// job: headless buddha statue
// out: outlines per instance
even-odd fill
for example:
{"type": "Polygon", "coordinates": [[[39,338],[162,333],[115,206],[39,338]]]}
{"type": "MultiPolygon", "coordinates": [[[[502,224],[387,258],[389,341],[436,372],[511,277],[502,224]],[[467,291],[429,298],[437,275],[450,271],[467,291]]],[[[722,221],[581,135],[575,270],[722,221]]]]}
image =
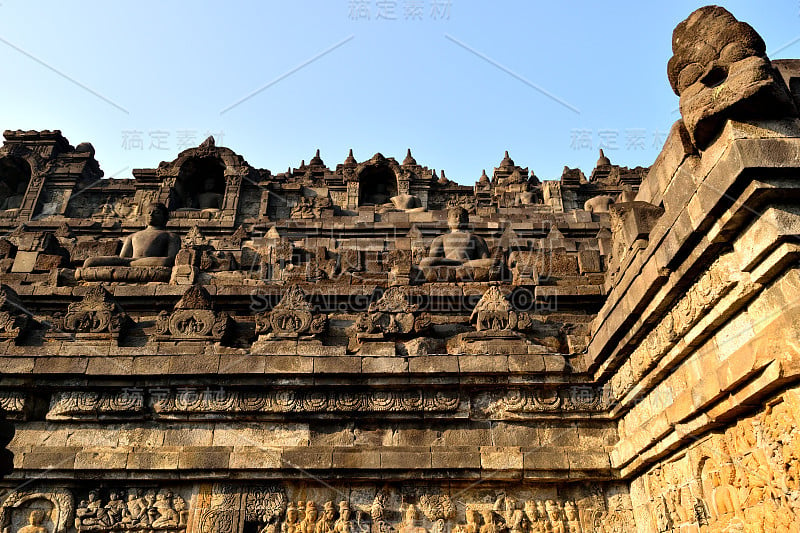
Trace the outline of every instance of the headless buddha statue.
{"type": "Polygon", "coordinates": [[[83,267],[110,266],[128,266],[137,267],[172,266],[181,245],[179,236],[165,230],[168,217],[168,210],[162,203],[154,203],[147,208],[146,213],[148,224],[146,228],[131,235],[126,238],[119,256],[101,256],[87,258],[83,267]]]}

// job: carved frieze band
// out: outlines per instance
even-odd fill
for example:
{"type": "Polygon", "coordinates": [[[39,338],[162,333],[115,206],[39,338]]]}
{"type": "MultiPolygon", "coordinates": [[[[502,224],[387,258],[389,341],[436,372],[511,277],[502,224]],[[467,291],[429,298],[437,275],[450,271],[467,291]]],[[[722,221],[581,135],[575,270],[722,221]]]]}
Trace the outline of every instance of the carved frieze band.
{"type": "Polygon", "coordinates": [[[690,531],[694,524],[705,527],[699,531],[762,531],[777,532],[800,531],[800,429],[800,393],[795,389],[772,401],[759,413],[739,420],[723,430],[713,433],[676,456],[657,465],[641,478],[643,488],[642,495],[648,505],[653,531],[690,531]]]}
{"type": "Polygon", "coordinates": [[[576,487],[544,491],[522,487],[509,487],[515,498],[507,491],[468,494],[463,511],[451,495],[435,485],[409,484],[393,489],[385,487],[376,493],[374,488],[356,487],[349,494],[338,490],[336,501],[323,491],[301,492],[278,482],[271,485],[242,486],[220,483],[199,486],[197,493],[185,486],[180,489],[137,487],[130,488],[72,489],[49,486],[9,491],[0,506],[0,526],[5,531],[64,533],[78,531],[163,533],[182,531],[193,533],[233,533],[240,530],[267,533],[353,533],[361,531],[412,533],[497,533],[576,532],[631,531],[635,528],[630,499],[627,493],[595,486],[576,487]]]}
{"type": "Polygon", "coordinates": [[[164,416],[192,413],[314,413],[326,411],[331,412],[422,412],[451,411],[459,406],[459,397],[457,392],[430,392],[419,389],[405,390],[351,391],[303,391],[287,389],[263,392],[243,392],[235,391],[209,394],[196,391],[188,393],[177,391],[153,400],[153,408],[156,413],[164,416]]]}
{"type": "Polygon", "coordinates": [[[495,405],[498,410],[504,410],[511,413],[539,413],[573,411],[601,411],[608,408],[610,401],[610,396],[608,388],[589,385],[571,385],[559,387],[541,387],[522,389],[510,389],[505,394],[495,405]]]}
{"type": "Polygon", "coordinates": [[[128,490],[111,489],[107,491],[91,490],[76,504],[77,499],[71,490],[59,487],[44,486],[33,489],[19,489],[10,491],[0,506],[0,525],[3,531],[11,531],[67,533],[73,531],[113,532],[130,531],[145,533],[162,533],[186,530],[189,514],[187,502],[182,496],[167,490],[132,488],[128,490]]]}
{"type": "MultiPolygon", "coordinates": [[[[611,399],[608,388],[576,384],[558,386],[514,388],[499,394],[476,392],[471,395],[451,389],[425,390],[420,388],[359,390],[311,389],[278,389],[266,391],[257,391],[186,387],[170,388],[125,388],[112,391],[63,391],[52,394],[47,420],[135,419],[150,416],[157,418],[196,418],[208,415],[230,417],[260,415],[351,413],[447,413],[463,408],[462,402],[469,401],[473,406],[475,416],[504,416],[507,412],[516,415],[574,412],[598,412],[607,408],[611,399]],[[481,411],[480,405],[488,405],[485,413],[481,411]]],[[[24,396],[16,393],[6,393],[11,412],[21,412],[24,405],[24,396]]]]}
{"type": "Polygon", "coordinates": [[[268,391],[234,391],[222,389],[187,388],[153,388],[145,390],[140,388],[128,388],[113,392],[98,392],[72,391],[55,393],[52,397],[47,418],[51,420],[142,417],[150,409],[156,418],[184,417],[188,415],[221,414],[237,415],[252,414],[349,412],[444,412],[456,410],[461,401],[457,391],[425,391],[421,389],[352,391],[283,389],[268,391]]]}
{"type": "Polygon", "coordinates": [[[47,415],[47,419],[93,419],[108,413],[120,416],[142,414],[144,410],[144,394],[131,394],[127,389],[121,392],[66,391],[54,393],[51,398],[50,409],[47,415]]]}
{"type": "Polygon", "coordinates": [[[381,490],[370,500],[369,492],[359,492],[349,499],[338,501],[305,499],[294,502],[281,487],[237,487],[216,483],[210,491],[198,498],[199,533],[232,533],[248,526],[261,533],[352,533],[357,532],[442,533],[449,531],[460,533],[533,533],[537,532],[588,533],[611,531],[634,531],[635,524],[628,495],[608,496],[598,487],[594,494],[578,493],[579,498],[527,498],[519,500],[503,494],[495,498],[490,495],[468,500],[465,510],[459,511],[452,496],[431,487],[404,487],[399,494],[386,489],[381,490]]]}

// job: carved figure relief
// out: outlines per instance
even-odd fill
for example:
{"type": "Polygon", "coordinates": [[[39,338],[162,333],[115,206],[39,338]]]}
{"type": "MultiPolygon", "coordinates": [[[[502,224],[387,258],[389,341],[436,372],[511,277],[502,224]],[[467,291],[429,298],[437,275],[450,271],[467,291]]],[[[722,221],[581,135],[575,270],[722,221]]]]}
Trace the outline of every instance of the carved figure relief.
{"type": "Polygon", "coordinates": [[[428,257],[420,262],[419,267],[428,281],[444,281],[467,280],[485,281],[489,279],[489,271],[494,263],[485,240],[465,230],[470,218],[466,209],[459,207],[453,207],[448,210],[448,225],[450,232],[437,238],[432,242],[428,257]]]}
{"type": "Polygon", "coordinates": [[[176,304],[172,312],[162,311],[157,318],[156,328],[157,334],[155,339],[198,340],[205,340],[222,341],[232,326],[232,319],[227,313],[217,312],[214,307],[209,293],[200,285],[191,285],[176,304]]]}
{"type": "Polygon", "coordinates": [[[0,527],[5,532],[11,527],[17,528],[11,531],[23,531],[27,533],[67,533],[71,518],[74,512],[74,502],[72,494],[67,489],[43,486],[34,488],[26,487],[10,491],[0,506],[0,527]]]}
{"type": "Polygon", "coordinates": [[[357,330],[363,333],[380,333],[385,335],[400,334],[405,334],[413,332],[419,332],[424,323],[424,316],[421,321],[417,319],[421,317],[417,313],[419,306],[410,302],[407,292],[401,287],[389,287],[377,301],[371,303],[365,320],[359,323],[357,330]]]}
{"type": "Polygon", "coordinates": [[[654,522],[661,531],[679,530],[692,524],[707,524],[709,532],[748,531],[760,532],[795,531],[800,525],[797,491],[794,481],[798,465],[797,453],[798,393],[792,390],[772,402],[761,413],[740,420],[723,432],[715,433],[673,461],[666,462],[650,471],[646,476],[651,513],[654,522]]]}
{"type": "Polygon", "coordinates": [[[105,503],[98,491],[90,491],[86,499],[81,500],[75,511],[75,530],[80,531],[105,531],[109,532],[126,531],[139,531],[151,533],[165,531],[183,531],[187,528],[189,514],[186,502],[180,495],[175,495],[169,490],[152,490],[131,489],[127,491],[110,490],[105,503]],[[127,500],[122,499],[127,495],[127,500]]]}
{"type": "Polygon", "coordinates": [[[474,324],[477,331],[507,331],[514,330],[517,325],[517,315],[510,303],[497,286],[492,286],[485,293],[472,312],[470,320],[474,324]]]}
{"type": "Polygon", "coordinates": [[[271,311],[258,314],[256,318],[256,333],[273,339],[307,337],[312,338],[324,332],[327,325],[327,315],[315,313],[313,307],[308,301],[305,293],[298,285],[291,285],[284,292],[280,301],[271,311]]]}
{"type": "Polygon", "coordinates": [[[131,320],[108,291],[100,285],[91,288],[85,295],[81,301],[70,304],[66,313],[54,321],[58,330],[50,335],[74,334],[78,339],[111,339],[118,340],[132,324],[131,320]]]}

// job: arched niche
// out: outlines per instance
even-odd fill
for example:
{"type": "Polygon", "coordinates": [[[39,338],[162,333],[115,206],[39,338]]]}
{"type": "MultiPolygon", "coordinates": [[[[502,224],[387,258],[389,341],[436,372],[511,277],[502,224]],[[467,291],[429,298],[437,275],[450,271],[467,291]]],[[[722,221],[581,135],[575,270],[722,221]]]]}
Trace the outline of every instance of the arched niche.
{"type": "Polygon", "coordinates": [[[44,487],[30,490],[22,489],[12,491],[0,506],[0,531],[18,531],[26,523],[31,511],[37,511],[42,512],[44,516],[43,524],[51,533],[66,533],[70,527],[70,518],[74,513],[75,508],[73,495],[67,489],[52,487],[44,487]]]}
{"type": "Polygon", "coordinates": [[[382,205],[390,202],[390,199],[398,194],[398,185],[397,178],[394,171],[387,165],[369,165],[362,170],[358,176],[359,188],[359,206],[378,205],[382,205]]]}
{"type": "Polygon", "coordinates": [[[191,157],[185,160],[180,167],[174,188],[174,208],[179,209],[222,209],[225,190],[225,165],[221,159],[215,156],[205,156],[201,157],[191,157]]]}
{"type": "Polygon", "coordinates": [[[0,157],[0,211],[11,209],[19,209],[23,202],[24,197],[29,185],[32,173],[30,165],[24,158],[13,156],[0,157]]]}

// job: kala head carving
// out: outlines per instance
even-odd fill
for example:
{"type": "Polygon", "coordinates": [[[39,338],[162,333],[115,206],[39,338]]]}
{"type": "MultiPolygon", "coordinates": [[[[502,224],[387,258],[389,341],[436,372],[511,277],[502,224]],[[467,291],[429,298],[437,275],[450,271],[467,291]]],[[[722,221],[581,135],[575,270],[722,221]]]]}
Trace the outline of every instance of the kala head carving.
{"type": "Polygon", "coordinates": [[[668,64],[668,75],[671,86],[680,99],[680,110],[693,143],[700,149],[707,147],[728,118],[740,119],[779,118],[797,114],[786,89],[766,55],[766,46],[759,34],[748,24],[738,21],[730,12],[719,6],[706,6],[695,11],[674,29],[672,41],[673,55],[668,64]]]}

